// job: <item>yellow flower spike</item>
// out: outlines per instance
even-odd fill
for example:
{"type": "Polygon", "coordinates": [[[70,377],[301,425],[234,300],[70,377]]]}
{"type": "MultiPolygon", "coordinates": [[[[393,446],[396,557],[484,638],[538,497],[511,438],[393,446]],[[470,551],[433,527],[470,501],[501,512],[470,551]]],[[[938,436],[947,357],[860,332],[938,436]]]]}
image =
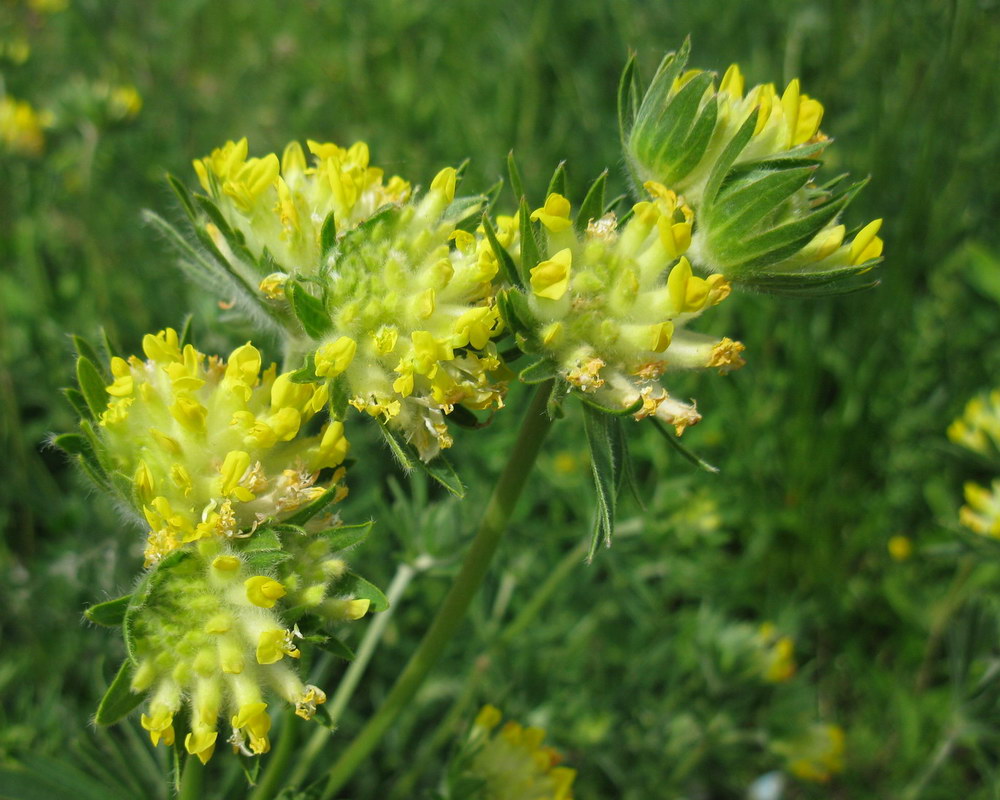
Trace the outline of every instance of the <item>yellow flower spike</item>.
{"type": "Polygon", "coordinates": [[[314,356],[314,361],[316,374],[321,377],[335,377],[341,374],[349,367],[355,356],[357,345],[356,341],[350,337],[342,336],[334,341],[325,343],[318,348],[314,356]]]}
{"type": "Polygon", "coordinates": [[[237,714],[232,717],[231,722],[234,731],[241,732],[245,731],[249,735],[251,752],[258,755],[268,752],[270,746],[267,736],[271,727],[271,720],[266,711],[267,704],[263,702],[251,702],[241,706],[237,714]]]}
{"type": "Polygon", "coordinates": [[[268,299],[276,301],[285,299],[285,286],[289,277],[288,273],[280,272],[274,272],[264,277],[260,282],[258,286],[259,291],[268,299]]]}
{"type": "Polygon", "coordinates": [[[265,576],[254,576],[245,581],[246,596],[250,603],[263,608],[273,608],[277,600],[286,595],[286,589],[281,583],[265,576]]]}
{"type": "Polygon", "coordinates": [[[261,366],[261,354],[250,342],[237,348],[230,355],[225,372],[224,385],[231,387],[235,390],[239,390],[245,399],[249,399],[252,387],[256,385],[261,366]]]}
{"type": "Polygon", "coordinates": [[[720,84],[719,91],[728,93],[733,98],[739,100],[743,97],[745,82],[744,77],[738,65],[734,63],[729,66],[724,75],[720,84]]]}
{"type": "Polygon", "coordinates": [[[566,294],[570,283],[572,260],[572,252],[568,247],[556,253],[551,259],[542,262],[530,270],[530,282],[533,293],[538,297],[553,300],[559,300],[566,294]]]}
{"type": "Polygon", "coordinates": [[[267,665],[278,662],[286,655],[292,658],[299,658],[301,653],[294,645],[290,631],[279,629],[265,631],[260,634],[256,651],[256,657],[258,664],[267,665]]]}
{"type": "Polygon", "coordinates": [[[301,144],[297,141],[292,141],[284,149],[281,160],[281,173],[286,174],[294,172],[304,173],[307,167],[305,156],[301,144]]]}
{"type": "Polygon", "coordinates": [[[693,273],[690,264],[686,258],[682,257],[679,261],[671,270],[667,279],[667,290],[671,305],[679,313],[685,310],[688,293],[688,285],[691,281],[693,273]]]}
{"type": "Polygon", "coordinates": [[[156,334],[146,334],[142,341],[142,349],[148,359],[160,363],[166,363],[181,361],[178,334],[174,329],[168,328],[156,334]]]}
{"type": "Polygon", "coordinates": [[[196,732],[189,732],[185,738],[185,747],[188,753],[196,756],[203,765],[208,763],[214,752],[215,744],[218,736],[217,731],[205,728],[201,728],[196,732]]]}
{"type": "Polygon", "coordinates": [[[469,232],[461,229],[457,229],[448,236],[448,241],[453,241],[457,249],[464,251],[468,251],[476,242],[476,238],[469,232]]]}
{"type": "MultiPolygon", "coordinates": [[[[276,182],[278,201],[275,210],[279,217],[284,232],[290,235],[300,231],[299,215],[292,192],[283,178],[279,176],[276,182]]],[[[260,289],[264,292],[262,280],[260,289]]]]}
{"type": "Polygon", "coordinates": [[[174,742],[175,733],[172,726],[173,712],[165,707],[161,706],[154,710],[151,715],[142,714],[140,720],[142,727],[149,732],[152,743],[155,748],[161,741],[167,746],[171,746],[174,742]]]}
{"type": "Polygon", "coordinates": [[[233,619],[231,615],[227,613],[222,613],[212,617],[205,623],[204,632],[212,634],[224,634],[231,630],[233,623],[233,619]]]}
{"type": "Polygon", "coordinates": [[[244,502],[253,498],[252,494],[239,484],[250,465],[250,454],[244,451],[230,451],[226,455],[220,471],[220,493],[224,496],[233,496],[244,502]]]}
{"type": "Polygon", "coordinates": [[[326,695],[322,690],[315,686],[307,684],[301,696],[297,698],[295,703],[296,707],[295,714],[301,718],[308,720],[314,716],[317,706],[325,703],[327,699],[326,695]]]}
{"type": "Polygon", "coordinates": [[[454,358],[452,347],[446,342],[437,340],[433,334],[428,331],[419,330],[411,333],[411,340],[413,347],[413,369],[419,374],[433,377],[439,361],[448,361],[454,358]]]}
{"type": "Polygon", "coordinates": [[[416,312],[416,316],[420,319],[428,319],[434,314],[435,308],[435,292],[433,288],[429,288],[417,295],[414,301],[416,312]]]}
{"type": "Polygon", "coordinates": [[[302,415],[296,408],[286,407],[281,409],[270,418],[269,422],[269,426],[274,433],[277,441],[290,441],[295,438],[301,425],[302,419],[302,415]]]}
{"type": "Polygon", "coordinates": [[[502,718],[502,712],[494,706],[490,705],[486,705],[480,710],[475,719],[474,725],[489,731],[494,729],[500,722],[502,718]]]}
{"type": "Polygon", "coordinates": [[[129,364],[123,359],[119,357],[113,357],[111,361],[111,370],[114,380],[111,385],[107,386],[106,390],[109,395],[120,398],[129,396],[133,393],[134,383],[129,364]]]}
{"type": "Polygon", "coordinates": [[[913,550],[912,542],[908,537],[901,535],[895,535],[888,540],[887,549],[893,560],[900,562],[908,560],[912,556],[913,550]]]}
{"type": "Polygon", "coordinates": [[[714,346],[709,356],[706,367],[719,369],[720,374],[726,374],[745,365],[745,361],[740,354],[745,351],[745,345],[740,342],[724,337],[718,344],[714,346]]]}
{"type": "Polygon", "coordinates": [[[318,470],[324,467],[332,467],[337,466],[343,462],[349,451],[350,445],[344,434],[344,425],[338,421],[333,421],[324,430],[313,467],[318,470]]]}
{"type": "Polygon", "coordinates": [[[797,123],[793,133],[791,145],[795,146],[808,142],[819,134],[819,127],[823,118],[824,108],[820,102],[804,94],[800,98],[800,102],[797,123]]]}
{"type": "Polygon", "coordinates": [[[457,181],[457,171],[452,167],[446,167],[438,172],[431,184],[431,191],[442,193],[449,204],[454,199],[457,181]]]}
{"type": "Polygon", "coordinates": [[[149,503],[152,499],[155,493],[155,479],[150,469],[144,460],[140,460],[133,477],[133,482],[140,500],[144,503],[149,503]]]}
{"type": "Polygon", "coordinates": [[[850,263],[857,265],[880,256],[883,249],[883,242],[877,235],[883,222],[881,218],[872,221],[862,228],[855,237],[851,244],[850,251],[850,263]]]}
{"type": "Polygon", "coordinates": [[[669,347],[673,335],[674,327],[672,322],[666,321],[654,325],[650,327],[651,343],[649,349],[655,352],[663,352],[669,347]]]}
{"type": "Polygon", "coordinates": [[[800,84],[799,79],[795,78],[789,83],[781,97],[780,104],[785,117],[785,122],[788,130],[789,140],[785,146],[792,146],[794,143],[794,135],[798,127],[800,107],[800,84]]]}
{"type": "Polygon", "coordinates": [[[666,216],[661,216],[657,221],[659,240],[671,259],[676,259],[688,250],[691,242],[692,224],[688,222],[676,223],[666,216]]]}
{"type": "Polygon", "coordinates": [[[550,231],[556,233],[567,230],[572,224],[570,218],[571,204],[563,195],[556,193],[551,193],[547,197],[542,208],[537,209],[530,214],[531,221],[540,221],[550,231]]]}

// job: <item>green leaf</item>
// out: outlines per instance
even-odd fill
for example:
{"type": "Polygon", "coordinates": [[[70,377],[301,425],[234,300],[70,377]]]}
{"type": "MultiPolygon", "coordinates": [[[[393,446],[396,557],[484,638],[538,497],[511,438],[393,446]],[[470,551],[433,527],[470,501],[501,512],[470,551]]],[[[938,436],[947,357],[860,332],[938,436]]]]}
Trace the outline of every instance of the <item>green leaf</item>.
{"type": "Polygon", "coordinates": [[[125,717],[145,700],[147,692],[135,693],[131,691],[130,685],[132,674],[132,662],[127,659],[122,664],[99,705],[95,717],[95,722],[99,725],[105,726],[113,724],[125,717]]]}
{"type": "Polygon", "coordinates": [[[592,469],[597,493],[597,515],[595,527],[587,559],[592,560],[601,541],[610,546],[614,529],[617,498],[622,483],[624,451],[620,427],[617,420],[588,406],[584,406],[584,419],[586,435],[590,449],[592,469]]]}
{"type": "Polygon", "coordinates": [[[590,221],[600,218],[604,213],[605,193],[608,171],[604,170],[591,185],[578,211],[574,224],[577,231],[581,233],[585,231],[590,221]]]}
{"type": "Polygon", "coordinates": [[[527,384],[537,384],[556,377],[558,373],[555,363],[551,360],[547,358],[541,358],[520,371],[518,377],[521,382],[527,384]]]}
{"type": "Polygon", "coordinates": [[[134,624],[136,617],[143,608],[155,589],[171,569],[193,555],[190,550],[179,549],[167,555],[151,569],[143,575],[132,594],[126,610],[122,625],[123,635],[130,662],[138,666],[137,654],[135,649],[134,624]]]}
{"type": "Polygon", "coordinates": [[[300,384],[309,383],[321,383],[326,379],[316,375],[313,354],[311,353],[305,357],[304,365],[289,376],[291,382],[300,384]]]}
{"type": "Polygon", "coordinates": [[[91,412],[81,392],[75,388],[69,387],[65,387],[60,390],[64,397],[79,417],[84,418],[91,418],[91,412]]]}
{"type": "Polygon", "coordinates": [[[525,197],[524,184],[512,150],[508,153],[507,164],[511,188],[514,194],[515,202],[520,202],[521,199],[525,197]]]}
{"type": "Polygon", "coordinates": [[[498,241],[495,230],[488,216],[484,213],[482,220],[487,237],[499,264],[501,277],[503,281],[516,287],[523,288],[525,283],[512,257],[509,253],[498,241]]]}
{"type": "Polygon", "coordinates": [[[735,250],[739,248],[744,238],[752,232],[763,219],[770,215],[806,184],[815,171],[814,167],[800,167],[767,172],[758,172],[734,184],[724,185],[706,217],[709,238],[714,242],[721,240],[734,243],[735,250]]]}
{"type": "Polygon", "coordinates": [[[196,222],[198,216],[193,203],[189,192],[184,183],[172,174],[168,173],[166,178],[170,186],[180,201],[187,215],[192,222],[196,222]]]}
{"type": "Polygon", "coordinates": [[[350,525],[344,525],[328,529],[317,534],[327,540],[332,550],[337,551],[348,549],[364,542],[369,535],[373,526],[373,521],[350,525]]]}
{"type": "Polygon", "coordinates": [[[343,420],[346,416],[350,398],[349,383],[346,374],[342,373],[329,382],[329,407],[331,417],[336,420],[343,420]]]}
{"type": "Polygon", "coordinates": [[[491,211],[500,195],[505,184],[504,180],[501,178],[484,192],[485,206],[484,213],[488,214],[491,211]]]}
{"type": "Polygon", "coordinates": [[[378,425],[385,441],[403,470],[407,472],[411,471],[414,466],[414,460],[407,445],[395,432],[391,431],[384,422],[379,421],[378,425]]]}
{"type": "Polygon", "coordinates": [[[72,455],[81,455],[85,453],[93,453],[89,442],[84,435],[76,433],[65,433],[53,437],[50,441],[51,444],[61,449],[65,452],[72,455]]]}
{"type": "MultiPolygon", "coordinates": [[[[240,552],[249,553],[267,551],[280,551],[282,547],[280,538],[276,530],[272,526],[266,528],[257,530],[253,535],[244,540],[240,552]]],[[[283,526],[287,530],[303,530],[297,526],[286,522],[283,526]]]]}
{"type": "Polygon", "coordinates": [[[191,344],[191,334],[194,315],[190,312],[185,315],[182,324],[179,339],[179,346],[182,350],[187,344],[191,344]]]}
{"type": "Polygon", "coordinates": [[[454,468],[444,455],[438,454],[429,463],[417,458],[414,462],[433,479],[453,495],[458,498],[465,498],[465,488],[454,468]]]}
{"type": "Polygon", "coordinates": [[[442,213],[440,221],[450,223],[455,227],[472,231],[480,216],[485,205],[485,198],[481,195],[456,197],[442,213]]]}
{"type": "Polygon", "coordinates": [[[331,320],[323,302],[311,294],[297,281],[291,281],[288,296],[293,312],[301,324],[307,335],[314,339],[320,339],[330,331],[332,327],[331,320]]]}
{"type": "Polygon", "coordinates": [[[566,197],[568,196],[567,181],[565,166],[566,161],[561,161],[558,165],[553,174],[547,189],[546,197],[554,192],[566,197]]]}
{"type": "Polygon", "coordinates": [[[546,404],[546,408],[547,414],[550,420],[562,419],[564,415],[562,405],[572,388],[571,384],[562,377],[558,375],[553,382],[552,389],[546,404]]]}
{"type": "Polygon", "coordinates": [[[634,52],[629,52],[628,58],[619,79],[617,94],[617,113],[620,141],[623,149],[627,152],[628,136],[635,119],[639,102],[638,89],[636,81],[636,58],[634,52]]]}
{"type": "Polygon", "coordinates": [[[88,357],[80,355],[77,360],[76,374],[80,390],[92,417],[96,419],[107,409],[109,396],[105,390],[106,383],[95,364],[88,357]]]}
{"type": "Polygon", "coordinates": [[[320,237],[321,251],[324,261],[336,245],[336,235],[337,237],[335,215],[332,210],[324,220],[321,230],[320,237]]]}
{"type": "Polygon", "coordinates": [[[715,78],[711,72],[703,72],[690,80],[672,97],[663,110],[642,132],[638,139],[634,139],[637,152],[647,165],[657,170],[657,179],[669,184],[688,174],[680,169],[677,154],[682,153],[690,132],[697,127],[696,122],[699,107],[702,97],[715,78]],[[647,145],[656,148],[651,152],[646,149],[647,145]],[[640,145],[645,152],[639,153],[640,145]]]}
{"type": "Polygon", "coordinates": [[[754,132],[759,112],[759,108],[754,108],[717,158],[707,180],[703,194],[703,208],[707,210],[711,206],[732,166],[740,154],[746,147],[754,132]]]}
{"type": "Polygon", "coordinates": [[[526,199],[522,197],[520,204],[519,222],[520,226],[521,266],[524,275],[530,274],[530,269],[536,266],[541,260],[540,250],[530,218],[531,213],[528,207],[526,199]]]}
{"type": "Polygon", "coordinates": [[[323,650],[347,661],[354,661],[354,651],[335,636],[321,636],[319,641],[314,644],[322,650],[323,650]]]}
{"type": "Polygon", "coordinates": [[[654,417],[650,417],[653,425],[668,442],[676,450],[687,460],[698,468],[710,473],[715,474],[719,473],[719,469],[705,461],[692,452],[681,443],[678,437],[668,430],[668,428],[658,419],[654,417]]]}
{"type": "Polygon", "coordinates": [[[688,175],[698,164],[704,156],[714,132],[718,116],[718,106],[716,102],[710,100],[699,113],[695,122],[677,151],[672,157],[671,170],[664,176],[667,183],[679,180],[688,175]]]}
{"type": "Polygon", "coordinates": [[[121,625],[124,621],[126,611],[131,600],[131,594],[88,607],[84,612],[84,616],[90,621],[101,625],[113,627],[121,625]]]}
{"type": "Polygon", "coordinates": [[[102,368],[107,359],[102,358],[94,347],[85,339],[76,335],[71,336],[75,348],[78,355],[88,359],[97,367],[101,376],[102,380],[106,383],[110,381],[110,374],[102,368]]]}
{"type": "Polygon", "coordinates": [[[361,599],[368,599],[370,603],[370,611],[375,612],[380,612],[385,610],[389,607],[389,603],[383,592],[370,582],[353,572],[349,570],[340,582],[336,584],[335,591],[339,595],[361,599]]]}

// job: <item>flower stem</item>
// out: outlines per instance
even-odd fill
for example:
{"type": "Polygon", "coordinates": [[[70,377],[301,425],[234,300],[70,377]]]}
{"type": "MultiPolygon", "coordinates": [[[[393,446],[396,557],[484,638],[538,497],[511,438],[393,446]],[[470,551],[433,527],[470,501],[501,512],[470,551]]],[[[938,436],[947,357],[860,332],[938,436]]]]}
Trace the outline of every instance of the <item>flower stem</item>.
{"type": "Polygon", "coordinates": [[[412,656],[380,708],[331,767],[321,800],[329,800],[346,783],[411,700],[459,627],[471,602],[482,582],[551,423],[546,411],[546,404],[551,391],[551,380],[539,386],[525,414],[518,437],[484,512],[479,528],[453,584],[419,646],[412,656]]]}
{"type": "Polygon", "coordinates": [[[182,772],[178,794],[178,800],[199,800],[202,796],[202,788],[205,769],[197,757],[189,754],[185,760],[182,772]]]}

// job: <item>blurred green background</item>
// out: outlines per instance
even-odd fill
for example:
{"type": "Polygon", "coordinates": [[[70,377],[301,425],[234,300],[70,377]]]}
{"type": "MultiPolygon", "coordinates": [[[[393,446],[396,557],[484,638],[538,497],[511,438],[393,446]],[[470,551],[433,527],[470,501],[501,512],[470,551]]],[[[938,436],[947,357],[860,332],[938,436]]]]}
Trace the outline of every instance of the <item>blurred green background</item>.
{"type": "MultiPolygon", "coordinates": [[[[0,653],[0,766],[66,776],[76,795],[40,787],[38,797],[167,797],[166,760],[141,742],[134,719],[109,732],[89,730],[88,721],[123,652],[116,633],[83,624],[85,605],[127,591],[141,560],[141,532],[74,473],[45,439],[76,424],[58,389],[72,382],[71,331],[96,339],[101,327],[131,352],[144,332],[179,323],[192,310],[201,350],[228,352],[241,333],[215,302],[182,280],[168,245],[139,220],[145,207],[180,223],[182,216],[163,178],[168,171],[194,185],[190,162],[228,139],[249,136],[252,154],[279,150],[289,138],[370,142],[374,163],[425,185],[441,166],[472,158],[464,186],[483,190],[501,176],[511,147],[539,205],[551,171],[564,158],[577,202],[592,176],[610,166],[614,193],[625,190],[614,107],[618,75],[631,48],[647,78],[664,52],[692,35],[692,65],[719,71],[738,60],[751,83],[802,78],[804,89],[827,107],[823,129],[834,138],[825,173],[871,174],[871,183],[848,211],[848,226],[884,216],[882,286],[865,294],[808,301],[745,295],[724,304],[699,327],[743,339],[749,365],[728,378],[683,376],[670,390],[697,398],[705,419],[684,440],[722,473],[695,473],[644,426],[631,437],[645,508],[625,502],[618,542],[585,567],[578,546],[589,535],[592,492],[578,418],[557,425],[471,621],[417,700],[351,785],[350,797],[429,797],[477,707],[490,701],[525,723],[541,724],[578,773],[579,798],[745,798],[758,777],[774,772],[771,798],[1000,798],[999,553],[957,530],[962,481],[994,475],[949,446],[943,431],[972,395],[997,384],[1000,371],[1000,94],[1000,5],[994,0],[859,0],[647,3],[634,0],[315,2],[0,0],[0,85],[8,97],[29,102],[44,118],[44,142],[0,143],[0,653]],[[787,761],[815,724],[836,724],[846,733],[843,771],[824,783],[796,778],[787,761]],[[794,641],[797,674],[783,682],[762,678],[758,663],[772,651],[758,629],[766,621],[794,641]],[[914,552],[900,561],[886,551],[891,536],[907,536],[914,552]]],[[[376,535],[353,556],[359,571],[385,586],[400,560],[429,552],[438,564],[412,584],[330,748],[342,746],[375,708],[421,633],[505,456],[523,394],[514,391],[507,423],[458,440],[453,456],[471,496],[461,505],[400,474],[370,431],[356,424],[350,517],[377,519],[376,535]]],[[[206,796],[243,796],[245,783],[218,754],[206,796]]],[[[279,735],[307,737],[303,725],[279,735]]]]}

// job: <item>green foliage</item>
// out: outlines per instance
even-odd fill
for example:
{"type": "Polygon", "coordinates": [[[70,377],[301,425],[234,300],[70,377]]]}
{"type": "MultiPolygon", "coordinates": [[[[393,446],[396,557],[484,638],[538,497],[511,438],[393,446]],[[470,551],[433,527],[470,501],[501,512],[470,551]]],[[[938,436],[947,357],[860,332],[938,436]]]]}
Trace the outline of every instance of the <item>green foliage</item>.
{"type": "MultiPolygon", "coordinates": [[[[379,769],[361,770],[349,789],[353,797],[398,796],[432,789],[463,726],[484,701],[545,728],[579,774],[580,797],[742,796],[751,780],[783,764],[767,745],[820,717],[844,726],[848,741],[845,772],[826,787],[791,781],[785,797],[989,798],[997,779],[995,547],[953,535],[963,480],[984,480],[986,469],[946,448],[944,428],[1000,371],[996,337],[997,209],[994,63],[1000,26],[991,4],[838,2],[656,5],[591,0],[484,7],[480,2],[268,5],[185,2],[137,5],[79,1],[30,27],[32,54],[24,66],[2,66],[6,92],[52,106],[69,78],[135,81],[146,106],[130,124],[63,115],[37,160],[0,155],[0,440],[6,467],[0,487],[3,664],[0,668],[0,786],[12,797],[165,797],[170,765],[127,725],[92,734],[85,725],[123,654],[112,633],[72,623],[71,616],[98,598],[126,594],[139,535],[106,500],[89,492],[62,454],[44,444],[52,431],[67,431],[99,395],[90,367],[66,406],[53,400],[73,378],[67,329],[97,338],[100,324],[131,353],[145,331],[179,323],[194,308],[204,349],[222,351],[247,339],[209,293],[170,274],[177,256],[168,228],[202,207],[169,198],[161,186],[165,170],[191,183],[190,160],[245,132],[260,150],[305,137],[370,141],[374,160],[420,176],[472,154],[464,179],[470,191],[493,185],[512,146],[519,155],[510,188],[536,208],[554,164],[564,160],[574,176],[610,171],[599,189],[614,197],[627,187],[613,130],[618,76],[629,47],[648,76],[661,52],[690,30],[699,66],[721,69],[736,59],[753,81],[802,77],[804,89],[828,108],[823,128],[836,138],[834,171],[871,172],[870,187],[853,201],[848,223],[885,216],[886,261],[878,290],[816,301],[746,296],[719,306],[716,323],[748,343],[748,368],[724,379],[690,376],[670,387],[676,397],[697,396],[705,419],[682,443],[721,469],[719,478],[695,471],[650,429],[624,420],[645,513],[621,495],[614,544],[583,567],[594,499],[579,403],[559,405],[560,421],[471,622],[378,755],[379,769]],[[742,672],[745,637],[766,619],[795,639],[799,673],[787,684],[761,685],[742,672]],[[885,551],[893,534],[913,540],[914,557],[897,563],[885,551]]],[[[354,437],[351,518],[379,518],[379,532],[349,557],[353,567],[384,587],[399,559],[429,555],[434,566],[412,585],[338,730],[346,737],[363,725],[422,632],[512,440],[504,425],[457,440],[451,459],[468,495],[462,504],[420,471],[384,478],[391,458],[374,430],[354,437]]],[[[205,243],[184,255],[192,276],[215,290],[229,280],[205,243]]],[[[212,796],[245,797],[243,772],[215,759],[212,796]]],[[[52,441],[106,480],[86,434],[63,434],[52,441]]],[[[626,127],[639,103],[629,78],[619,94],[626,127]]]]}

